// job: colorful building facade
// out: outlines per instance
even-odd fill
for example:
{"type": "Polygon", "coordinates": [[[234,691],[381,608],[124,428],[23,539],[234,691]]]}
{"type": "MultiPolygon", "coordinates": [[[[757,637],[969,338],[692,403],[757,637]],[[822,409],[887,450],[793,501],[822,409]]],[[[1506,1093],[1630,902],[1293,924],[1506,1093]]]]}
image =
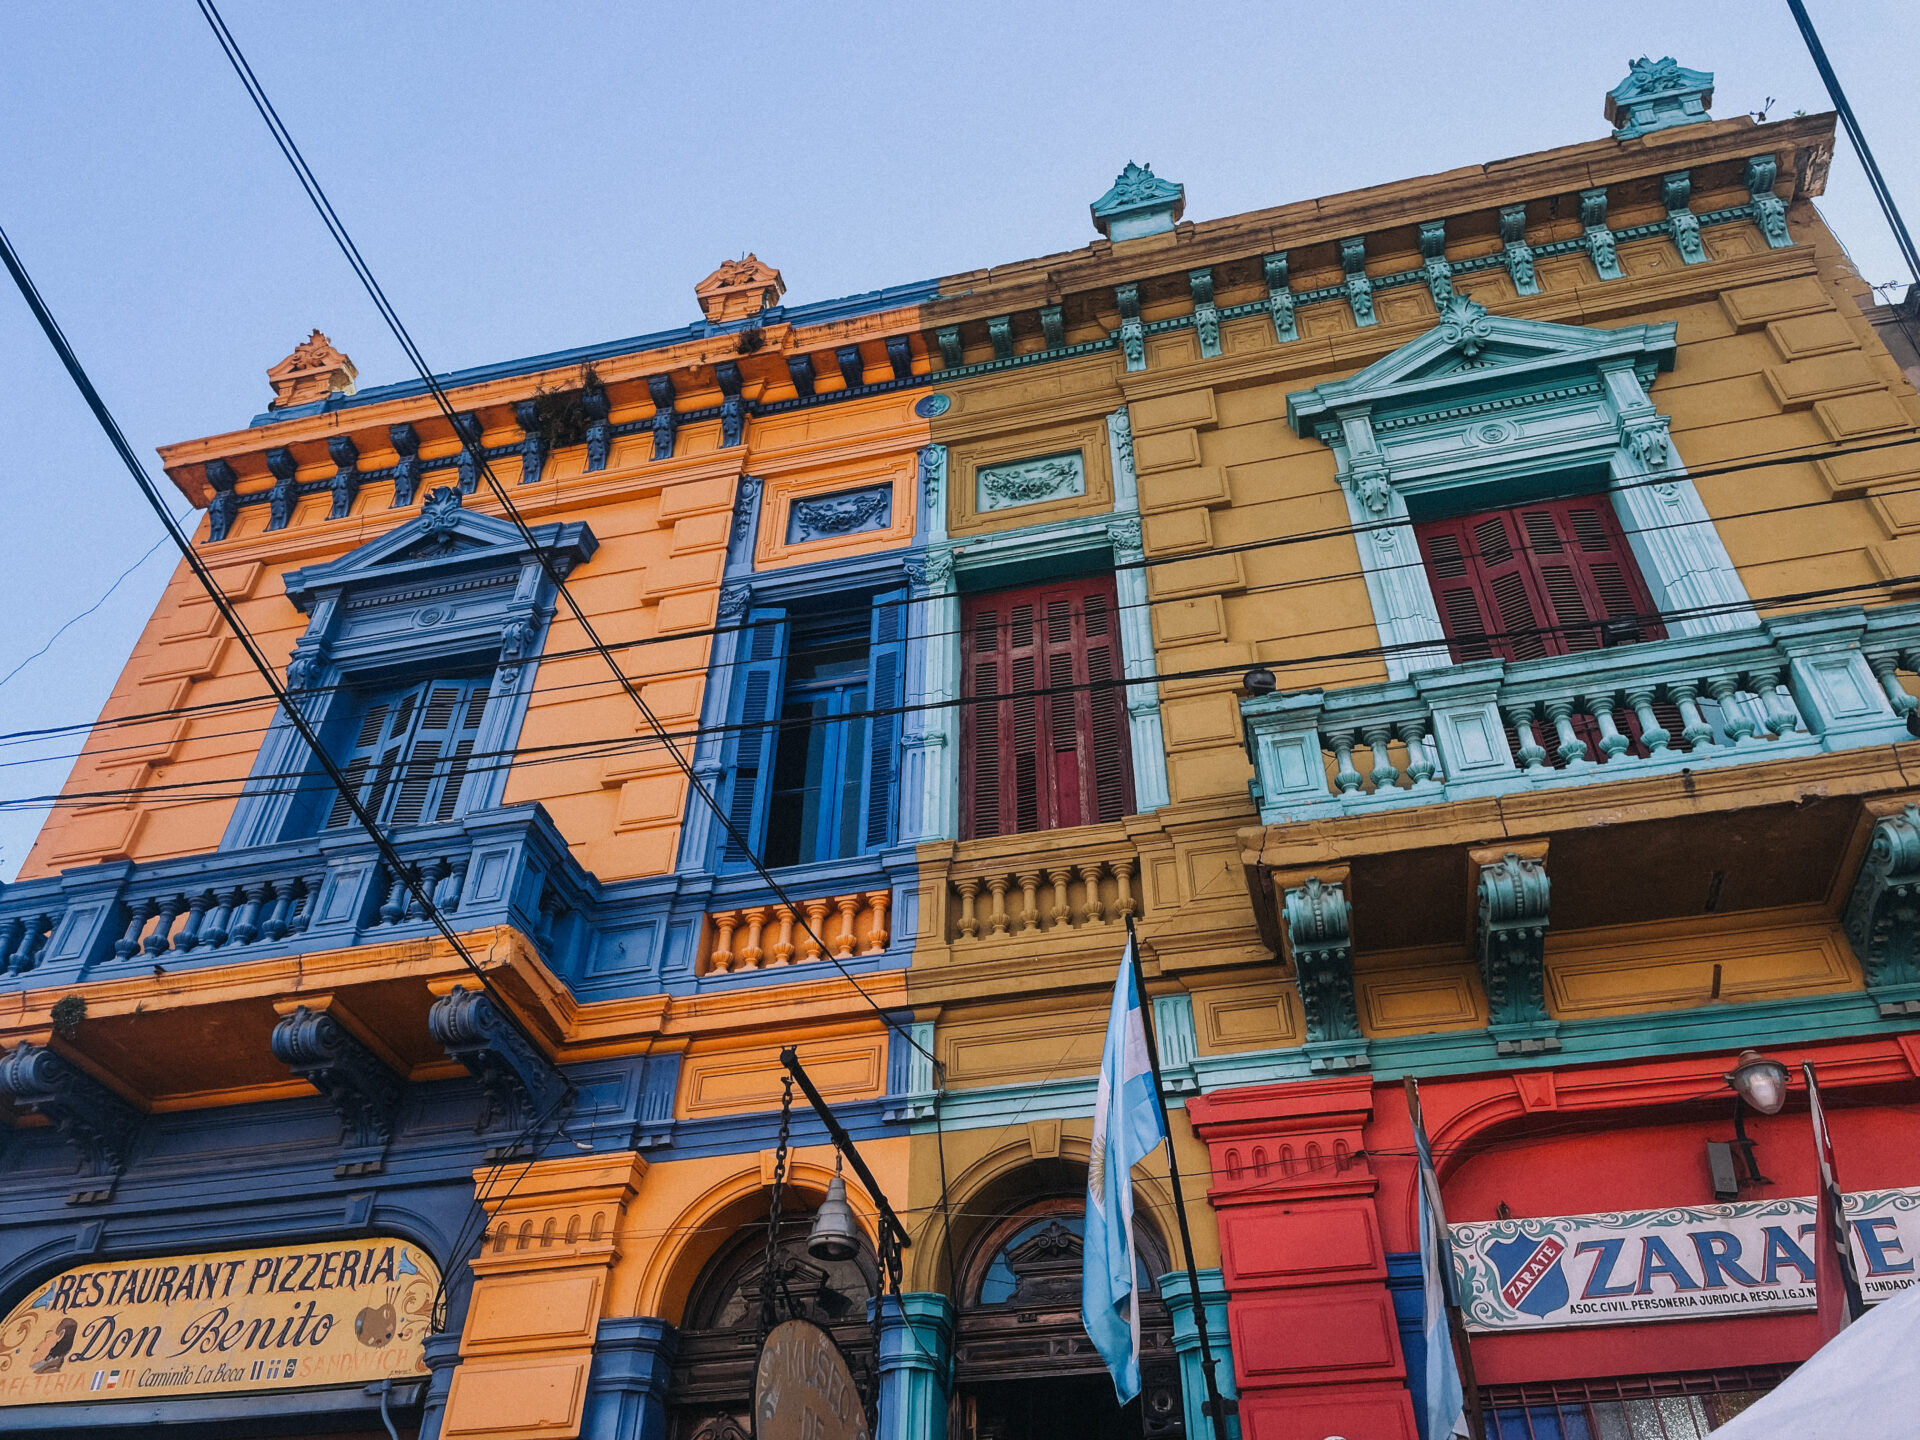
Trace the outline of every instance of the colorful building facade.
{"type": "Polygon", "coordinates": [[[249,427],[165,449],[167,473],[205,512],[198,549],[408,870],[403,878],[353,820],[186,570],[169,585],[21,878],[1,891],[0,1432],[87,1433],[164,1420],[215,1432],[513,1437],[744,1437],[766,1272],[877,1381],[883,1433],[918,1440],[1206,1433],[1198,1349],[1204,1322],[1246,1440],[1420,1436],[1420,1279],[1406,1076],[1417,1076],[1469,1293],[1477,1379],[1505,1434],[1701,1433],[1815,1348],[1798,1232],[1759,1213],[1813,1191],[1804,1101],[1736,1123],[1725,1075],[1742,1049],[1818,1066],[1873,1280],[1900,1285],[1920,1047],[1920,791],[1907,776],[1920,654],[1920,418],[1899,306],[1880,310],[1814,208],[1833,148],[1833,116],[1712,120],[1710,74],[1643,60],[1606,98],[1610,135],[1528,156],[1209,222],[1185,222],[1182,187],[1131,163],[1091,210],[1100,238],[1080,249],[827,303],[787,307],[780,273],[749,255],[696,286],[702,320],[676,330],[446,376],[456,425],[415,382],[356,391],[353,364],[318,332],[269,373],[275,399],[249,427]],[[1140,935],[1202,1292],[1186,1280],[1165,1173],[1140,1173],[1144,1399],[1124,1417],[1078,1322],[1079,1233],[1102,1024],[1129,920],[1140,935]],[[767,1238],[789,1044],[847,1125],[913,1241],[883,1305],[875,1197],[848,1182],[868,1249],[829,1263],[803,1245],[835,1161],[805,1104],[793,1112],[778,1245],[767,1238]],[[559,576],[647,709],[615,681],[557,590],[559,576]],[[413,886],[448,920],[483,977],[437,932],[413,886]],[[490,495],[476,450],[506,488],[526,531],[490,495]]]}

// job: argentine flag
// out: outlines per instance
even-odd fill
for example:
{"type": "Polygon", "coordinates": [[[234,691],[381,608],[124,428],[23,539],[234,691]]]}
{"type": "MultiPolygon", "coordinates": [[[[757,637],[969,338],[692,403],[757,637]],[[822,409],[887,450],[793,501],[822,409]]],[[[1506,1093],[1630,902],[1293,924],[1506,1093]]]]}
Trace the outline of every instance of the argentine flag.
{"type": "Polygon", "coordinates": [[[1084,1327],[1112,1376],[1119,1402],[1125,1405],[1139,1393],[1139,1302],[1133,1228],[1132,1168],[1166,1138],[1164,1116],[1153,1085],[1130,936],[1112,999],[1095,1104],[1082,1267],[1082,1312],[1084,1327]]]}
{"type": "Polygon", "coordinates": [[[1416,1107],[1412,1121],[1418,1157],[1419,1217],[1423,1291],[1422,1331],[1425,1365],[1423,1434],[1426,1440],[1441,1440],[1470,1434],[1464,1410],[1464,1392],[1451,1337],[1448,1307],[1453,1301],[1454,1271],[1450,1239],[1428,1138],[1416,1107]]]}

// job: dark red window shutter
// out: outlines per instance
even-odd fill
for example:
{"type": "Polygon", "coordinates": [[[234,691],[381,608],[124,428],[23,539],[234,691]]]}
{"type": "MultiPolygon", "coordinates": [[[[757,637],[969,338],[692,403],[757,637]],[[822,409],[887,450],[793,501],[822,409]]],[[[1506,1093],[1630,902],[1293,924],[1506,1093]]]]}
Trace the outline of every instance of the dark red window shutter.
{"type": "Polygon", "coordinates": [[[1497,657],[1522,660],[1600,647],[1609,641],[1663,638],[1652,601],[1606,496],[1590,494],[1420,523],[1415,529],[1443,628],[1455,661],[1497,657]]]}
{"type": "Polygon", "coordinates": [[[962,798],[963,839],[1115,821],[1133,808],[1131,769],[1115,591],[1110,576],[969,597],[963,608],[962,798]]]}

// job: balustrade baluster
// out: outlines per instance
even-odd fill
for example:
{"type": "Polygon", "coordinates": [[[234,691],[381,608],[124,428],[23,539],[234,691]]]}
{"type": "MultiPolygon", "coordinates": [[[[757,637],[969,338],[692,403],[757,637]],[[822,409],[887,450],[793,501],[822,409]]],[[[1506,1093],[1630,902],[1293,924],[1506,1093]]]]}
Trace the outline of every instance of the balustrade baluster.
{"type": "Polygon", "coordinates": [[[300,892],[298,907],[290,921],[288,933],[297,935],[304,933],[310,924],[318,904],[325,875],[313,875],[299,880],[300,892]]]}
{"type": "Polygon", "coordinates": [[[832,943],[834,958],[843,960],[853,957],[855,945],[855,917],[861,902],[861,897],[857,894],[833,897],[833,904],[839,909],[840,925],[832,943]]]}
{"type": "Polygon", "coordinates": [[[0,923],[0,958],[10,962],[17,952],[24,948],[23,940],[28,931],[28,920],[23,917],[16,917],[0,923]]]}
{"type": "Polygon", "coordinates": [[[825,918],[829,905],[829,900],[822,898],[804,901],[803,906],[807,916],[808,930],[802,941],[803,963],[817,961],[824,957],[825,934],[825,918]]]}
{"type": "Polygon", "coordinates": [[[1005,903],[1005,896],[1011,884],[1011,876],[995,875],[987,879],[991,895],[991,909],[989,917],[989,936],[999,936],[1009,934],[1010,923],[1005,903]]]}
{"type": "Polygon", "coordinates": [[[767,915],[767,908],[757,906],[744,909],[742,914],[747,926],[745,938],[739,953],[743,969],[752,970],[759,969],[765,953],[761,941],[767,915]]]}
{"type": "Polygon", "coordinates": [[[973,939],[978,937],[980,925],[976,913],[976,900],[982,881],[977,877],[966,877],[954,881],[961,898],[961,911],[957,927],[958,933],[962,938],[973,939]]]}
{"type": "Polygon", "coordinates": [[[708,973],[727,973],[731,968],[733,960],[732,939],[740,916],[735,910],[714,913],[711,918],[715,928],[715,939],[710,951],[708,973]]]}
{"type": "Polygon", "coordinates": [[[1109,922],[1101,895],[1101,879],[1103,871],[1103,862],[1081,862],[1076,868],[1085,888],[1085,897],[1083,913],[1085,923],[1103,925],[1109,922]]]}
{"type": "Polygon", "coordinates": [[[261,928],[263,935],[270,941],[282,939],[287,931],[294,897],[293,892],[295,881],[289,879],[275,882],[273,888],[273,903],[261,928]]]}
{"type": "Polygon", "coordinates": [[[1136,861],[1129,857],[1110,862],[1117,882],[1118,891],[1115,910],[1119,917],[1135,916],[1139,913],[1132,895],[1131,886],[1136,861]]]}
{"type": "Polygon", "coordinates": [[[1029,870],[1017,874],[1016,879],[1022,890],[1024,901],[1024,908],[1020,916],[1020,932],[1025,933],[1039,929],[1040,921],[1037,896],[1039,875],[1039,870],[1029,870]]]}
{"type": "Polygon", "coordinates": [[[390,925],[398,923],[405,913],[408,874],[403,868],[392,875],[386,900],[379,908],[378,914],[383,923],[390,925]]]}
{"type": "Polygon", "coordinates": [[[173,923],[182,907],[183,897],[176,895],[166,895],[157,902],[157,915],[153,927],[146,936],[143,947],[149,956],[158,957],[168,949],[173,923]]]}
{"type": "Polygon", "coordinates": [[[10,946],[11,954],[0,953],[0,959],[5,959],[7,972],[16,974],[25,973],[33,968],[55,922],[53,914],[43,912],[27,919],[17,942],[10,946]]]}
{"type": "Polygon", "coordinates": [[[1602,762],[1610,761],[1630,748],[1631,742],[1618,728],[1613,715],[1613,696],[1609,693],[1584,697],[1588,713],[1593,717],[1600,732],[1599,748],[1602,762]]]}
{"type": "Polygon", "coordinates": [[[1397,784],[1400,772],[1393,762],[1390,753],[1392,727],[1387,724],[1372,724],[1363,728],[1363,736],[1373,758],[1373,764],[1369,776],[1376,793],[1394,788],[1397,784]]]}
{"type": "Polygon", "coordinates": [[[435,905],[444,914],[457,908],[461,899],[470,861],[470,855],[462,854],[449,861],[447,873],[435,895],[435,905]]]}
{"type": "Polygon", "coordinates": [[[1787,680],[1787,672],[1783,667],[1769,671],[1755,673],[1756,690],[1762,700],[1769,728],[1777,738],[1789,735],[1801,728],[1802,719],[1787,680]]]}
{"type": "Polygon", "coordinates": [[[1072,927],[1073,919],[1069,898],[1068,888],[1072,875],[1072,866],[1047,867],[1047,873],[1052,889],[1052,903],[1050,917],[1055,927],[1072,927]]]}
{"type": "Polygon", "coordinates": [[[1906,691],[1896,675],[1902,656],[1883,654],[1877,656],[1868,656],[1870,668],[1879,680],[1895,713],[1903,718],[1920,707],[1920,701],[1906,691]]]}
{"type": "Polygon", "coordinates": [[[1651,757],[1667,750],[1671,740],[1669,732],[1662,727],[1653,709],[1654,688],[1642,687],[1627,691],[1626,702],[1635,714],[1640,730],[1640,741],[1651,757]]]}
{"type": "Polygon", "coordinates": [[[1344,794],[1358,792],[1362,785],[1362,777],[1352,764],[1351,753],[1355,742],[1351,732],[1336,732],[1331,739],[1336,761],[1336,785],[1339,792],[1344,794]]]}
{"type": "Polygon", "coordinates": [[[1697,684],[1690,682],[1668,684],[1669,695],[1680,710],[1683,718],[1683,738],[1696,748],[1712,743],[1713,728],[1706,722],[1697,704],[1699,689],[1697,684]]]}
{"type": "Polygon", "coordinates": [[[214,890],[214,903],[202,932],[203,941],[211,948],[220,948],[228,942],[230,934],[230,923],[235,907],[244,896],[240,887],[236,886],[224,891],[214,890]]]}
{"type": "Polygon", "coordinates": [[[1424,785],[1440,772],[1440,764],[1432,752],[1432,738],[1427,732],[1427,715],[1416,720],[1403,720],[1393,728],[1400,734],[1400,742],[1407,747],[1407,779],[1418,785],[1424,785]]]}
{"type": "Polygon", "coordinates": [[[1573,702],[1569,700],[1550,700],[1545,703],[1546,714],[1559,740],[1557,752],[1560,759],[1569,767],[1575,767],[1588,762],[1587,748],[1572,724],[1573,702]]]}
{"type": "Polygon", "coordinates": [[[252,942],[259,934],[258,919],[270,887],[269,882],[257,882],[243,888],[244,900],[228,933],[235,944],[244,945],[252,942]]]}
{"type": "Polygon", "coordinates": [[[203,890],[193,894],[189,899],[187,916],[173,939],[173,948],[180,953],[189,953],[201,943],[200,932],[211,897],[211,892],[203,890]]]}
{"type": "Polygon", "coordinates": [[[1517,757],[1524,771],[1531,772],[1544,768],[1548,752],[1539,744],[1535,732],[1531,705],[1508,705],[1503,708],[1515,731],[1519,744],[1517,757]]]}
{"type": "Polygon", "coordinates": [[[870,915],[867,946],[861,951],[862,955],[871,956],[883,953],[887,948],[890,938],[888,915],[892,891],[885,889],[865,893],[865,899],[870,915]]]}
{"type": "Polygon", "coordinates": [[[1735,746],[1755,733],[1757,727],[1739,697],[1740,689],[1737,677],[1719,676],[1709,678],[1708,688],[1721,710],[1722,726],[1730,746],[1735,746]]]}
{"type": "Polygon", "coordinates": [[[119,959],[129,959],[141,949],[141,936],[148,920],[153,917],[157,909],[156,903],[150,900],[132,903],[129,908],[129,924],[121,939],[115,942],[114,951],[119,959]]]}

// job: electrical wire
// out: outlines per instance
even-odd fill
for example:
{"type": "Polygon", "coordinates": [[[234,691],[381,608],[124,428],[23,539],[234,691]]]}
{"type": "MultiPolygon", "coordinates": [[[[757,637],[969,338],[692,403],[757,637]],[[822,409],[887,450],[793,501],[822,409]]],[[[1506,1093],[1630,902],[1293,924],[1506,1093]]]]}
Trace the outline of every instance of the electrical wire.
{"type": "MultiPolygon", "coordinates": [[[[401,883],[496,1005],[504,1021],[518,1031],[529,1044],[534,1043],[485,972],[438,909],[422,876],[401,857],[310,727],[302,711],[291,700],[257,642],[223,593],[157,490],[30,277],[4,229],[0,227],[0,257],[51,346],[141,492],[256,669],[288,715],[290,722],[371,840],[396,882],[401,883]]],[[[570,1091],[573,1083],[562,1074],[561,1082],[570,1091]]]]}
{"type": "MultiPolygon", "coordinates": [[[[272,697],[253,695],[227,699],[13,732],[0,732],[0,747],[54,736],[267,705],[272,697]]],[[[1920,443],[1920,437],[1859,446],[1775,456],[1707,470],[1690,470],[1687,474],[1617,482],[1607,491],[1647,484],[1668,484],[1682,478],[1691,480],[1804,461],[1837,458],[1920,443]]],[[[1857,503],[1853,496],[1831,495],[1820,499],[1717,514],[1705,521],[1685,520],[1622,529],[1626,537],[1693,528],[1703,523],[1717,526],[1741,519],[1766,517],[1837,504],[1857,503]]],[[[1389,521],[1334,527],[1242,543],[1235,551],[1217,547],[1199,554],[1235,553],[1350,536],[1403,525],[1407,522],[1389,521]]],[[[1357,579],[1403,569],[1425,569],[1421,561],[1409,561],[1363,570],[1323,573],[1239,588],[1235,594],[1257,594],[1357,579]]],[[[748,632],[767,622],[746,621],[737,624],[717,625],[608,643],[608,650],[620,651],[748,632]]],[[[808,610],[809,619],[829,619],[935,603],[951,597],[923,596],[901,600],[808,610]]],[[[714,672],[747,664],[743,659],[652,673],[644,677],[649,682],[714,672]]],[[[1187,563],[1198,557],[1194,553],[1115,563],[1114,571],[1187,563]]],[[[590,646],[542,653],[533,663],[556,662],[596,654],[590,646]]],[[[606,679],[545,686],[538,692],[544,696],[610,684],[606,679]]],[[[1920,484],[1887,486],[1874,492],[1876,498],[1920,492],[1920,484]]],[[[318,695],[360,688],[345,682],[337,685],[308,687],[302,694],[318,695]]],[[[1174,602],[1150,599],[1143,602],[1119,603],[1115,609],[1124,611],[1174,602]]],[[[925,631],[920,639],[950,638],[965,631],[925,631]]],[[[1847,587],[1851,590],[1897,588],[1893,581],[1847,587]]],[[[218,738],[248,732],[220,732],[195,738],[218,738]]],[[[1470,548],[1462,554],[1478,555],[1477,548],[1470,548]]]]}
{"type": "Polygon", "coordinates": [[[4,686],[35,660],[45,655],[62,636],[77,623],[97,612],[125,581],[168,541],[164,534],[116,578],[94,603],[62,623],[40,648],[20,661],[4,675],[0,675],[0,688],[4,686]]]}
{"type": "MultiPolygon", "coordinates": [[[[566,584],[566,578],[534,534],[493,471],[481,442],[460,425],[449,398],[358,250],[212,0],[196,0],[228,60],[335,241],[402,348],[489,489],[549,579],[555,593],[645,721],[663,743],[695,795],[709,808],[735,847],[743,854],[771,891],[799,914],[800,910],[756,853],[679,749],[667,741],[666,731],[631,679],[621,667],[566,584]]],[[[909,1031],[879,1005],[802,917],[800,926],[886,1025],[917,1051],[926,1053],[909,1031]]]]}
{"type": "MultiPolygon", "coordinates": [[[[1236,664],[1165,673],[1158,676],[1089,681],[868,710],[835,717],[832,723],[970,706],[991,706],[1069,693],[1119,689],[1162,682],[1214,679],[1240,674],[1248,667],[1236,664]]],[[[191,791],[193,801],[234,798],[249,790],[207,794],[208,787],[292,783],[308,777],[309,771],[291,771],[80,791],[68,791],[0,800],[0,809],[25,809],[47,804],[71,806],[100,804],[117,798],[144,797],[164,804],[168,792],[191,791]]],[[[611,756],[662,743],[660,737],[604,737],[480,753],[496,768],[504,761],[514,770],[611,756]]],[[[1643,621],[1669,622],[1712,617],[1753,607],[1778,607],[1855,593],[1920,584],[1920,573],[1853,585],[1830,587],[1631,617],[1643,621]]],[[[1419,641],[1263,661],[1269,669],[1288,670],[1425,652],[1447,642],[1419,641]]],[[[1544,625],[1523,631],[1489,632],[1451,642],[1496,645],[1512,639],[1590,633],[1600,622],[1577,625],[1544,625]]],[[[798,719],[703,727],[666,734],[681,738],[751,729],[778,732],[816,722],[798,719]]]]}

